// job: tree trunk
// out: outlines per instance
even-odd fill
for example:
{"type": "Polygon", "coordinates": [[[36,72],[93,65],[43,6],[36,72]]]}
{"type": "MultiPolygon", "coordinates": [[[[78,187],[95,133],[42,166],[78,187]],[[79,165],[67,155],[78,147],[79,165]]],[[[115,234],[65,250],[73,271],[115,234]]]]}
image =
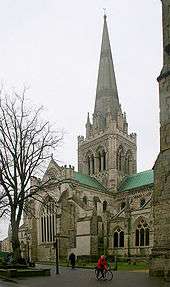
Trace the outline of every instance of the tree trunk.
{"type": "Polygon", "coordinates": [[[19,226],[15,223],[17,222],[15,222],[12,227],[12,243],[13,257],[14,263],[20,263],[21,261],[21,255],[20,244],[18,236],[19,226]]]}

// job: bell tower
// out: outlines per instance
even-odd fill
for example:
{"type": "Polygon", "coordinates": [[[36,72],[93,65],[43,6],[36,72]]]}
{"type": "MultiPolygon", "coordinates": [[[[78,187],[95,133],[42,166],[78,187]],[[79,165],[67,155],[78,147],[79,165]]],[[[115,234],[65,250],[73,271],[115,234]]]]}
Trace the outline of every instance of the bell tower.
{"type": "Polygon", "coordinates": [[[154,224],[154,241],[151,258],[150,270],[150,274],[154,276],[170,276],[170,0],[162,0],[162,15],[163,37],[163,67],[159,77],[158,76],[159,90],[160,116],[160,152],[156,161],[154,168],[154,185],[153,202],[154,224]]]}

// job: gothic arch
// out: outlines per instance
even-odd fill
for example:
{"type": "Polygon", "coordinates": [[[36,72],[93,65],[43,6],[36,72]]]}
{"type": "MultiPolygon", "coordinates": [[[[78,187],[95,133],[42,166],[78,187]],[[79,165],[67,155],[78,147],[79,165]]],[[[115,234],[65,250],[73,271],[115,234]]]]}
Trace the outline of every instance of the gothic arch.
{"type": "Polygon", "coordinates": [[[123,248],[124,246],[124,230],[120,227],[118,226],[114,229],[113,234],[113,248],[123,248]]]}
{"type": "Polygon", "coordinates": [[[95,172],[95,165],[94,158],[94,154],[92,150],[90,150],[86,153],[85,158],[85,162],[87,167],[88,173],[88,175],[94,174],[95,172]]]}
{"type": "Polygon", "coordinates": [[[129,150],[126,152],[125,159],[125,173],[128,175],[132,174],[133,170],[133,155],[131,150],[129,150]]]}
{"type": "Polygon", "coordinates": [[[107,165],[106,156],[106,149],[102,146],[98,146],[96,150],[97,167],[97,168],[99,172],[106,170],[107,165]]]}
{"type": "Polygon", "coordinates": [[[116,159],[117,165],[116,163],[117,167],[117,170],[121,172],[124,172],[124,149],[122,145],[121,144],[117,150],[117,154],[116,159]]]}

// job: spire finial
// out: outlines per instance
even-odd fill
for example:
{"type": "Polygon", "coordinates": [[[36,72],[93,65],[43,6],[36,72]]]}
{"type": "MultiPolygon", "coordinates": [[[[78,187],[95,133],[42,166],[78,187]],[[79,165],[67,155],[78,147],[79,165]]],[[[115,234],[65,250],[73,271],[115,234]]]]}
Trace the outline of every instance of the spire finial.
{"type": "Polygon", "coordinates": [[[103,8],[104,14],[104,19],[106,20],[107,17],[106,12],[106,8],[103,8]]]}

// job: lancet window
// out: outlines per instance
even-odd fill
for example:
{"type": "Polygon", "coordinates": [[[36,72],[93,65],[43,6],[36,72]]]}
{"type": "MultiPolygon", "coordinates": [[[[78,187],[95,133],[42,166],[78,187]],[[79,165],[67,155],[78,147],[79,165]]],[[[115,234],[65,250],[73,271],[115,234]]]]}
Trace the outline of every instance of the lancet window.
{"type": "Polygon", "coordinates": [[[113,238],[113,244],[115,248],[119,248],[124,247],[124,232],[121,228],[117,228],[114,233],[113,238]]]}
{"type": "Polygon", "coordinates": [[[94,174],[95,169],[94,162],[94,158],[93,154],[91,154],[87,156],[87,161],[88,173],[89,175],[94,174]]]}
{"type": "Polygon", "coordinates": [[[106,170],[106,153],[104,149],[100,148],[99,149],[97,153],[97,157],[96,155],[98,162],[98,171],[100,172],[106,170]]]}
{"type": "Polygon", "coordinates": [[[129,175],[130,174],[131,174],[133,170],[132,163],[133,165],[132,155],[131,151],[129,151],[126,153],[125,160],[125,173],[129,175]]]}
{"type": "Polygon", "coordinates": [[[117,152],[117,167],[118,171],[123,171],[124,167],[124,161],[123,163],[124,157],[123,148],[124,147],[120,146],[117,152]]]}

